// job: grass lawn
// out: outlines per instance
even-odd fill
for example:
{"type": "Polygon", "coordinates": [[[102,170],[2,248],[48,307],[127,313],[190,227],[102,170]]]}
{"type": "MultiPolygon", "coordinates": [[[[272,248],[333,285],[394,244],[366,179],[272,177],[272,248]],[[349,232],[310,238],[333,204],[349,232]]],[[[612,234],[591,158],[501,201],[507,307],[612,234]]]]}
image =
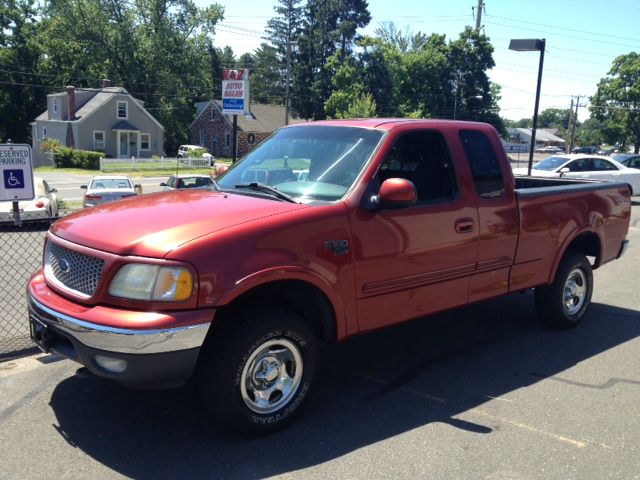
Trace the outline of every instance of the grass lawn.
{"type": "MultiPolygon", "coordinates": [[[[157,176],[166,175],[175,173],[176,169],[175,165],[169,167],[159,168],[154,164],[149,164],[149,168],[145,168],[136,170],[129,169],[127,164],[123,162],[121,170],[109,170],[109,172],[102,172],[99,170],[94,170],[71,168],[58,168],[54,166],[46,166],[36,167],[33,171],[42,173],[47,172],[97,175],[102,174],[120,174],[138,177],[157,176]]],[[[211,167],[197,168],[186,168],[179,164],[178,169],[179,173],[192,173],[207,174],[211,173],[211,167]]],[[[224,164],[231,164],[231,160],[227,159],[217,159],[216,166],[220,166],[224,164]]]]}

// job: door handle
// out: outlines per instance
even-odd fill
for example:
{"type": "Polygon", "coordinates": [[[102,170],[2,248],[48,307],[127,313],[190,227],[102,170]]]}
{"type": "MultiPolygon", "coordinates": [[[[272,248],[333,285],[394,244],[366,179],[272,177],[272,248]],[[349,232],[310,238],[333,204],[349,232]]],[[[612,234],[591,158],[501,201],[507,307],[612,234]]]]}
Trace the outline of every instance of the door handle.
{"type": "Polygon", "coordinates": [[[455,222],[455,229],[457,233],[469,233],[473,232],[474,228],[474,223],[473,219],[469,218],[462,218],[464,219],[460,219],[455,222]]]}

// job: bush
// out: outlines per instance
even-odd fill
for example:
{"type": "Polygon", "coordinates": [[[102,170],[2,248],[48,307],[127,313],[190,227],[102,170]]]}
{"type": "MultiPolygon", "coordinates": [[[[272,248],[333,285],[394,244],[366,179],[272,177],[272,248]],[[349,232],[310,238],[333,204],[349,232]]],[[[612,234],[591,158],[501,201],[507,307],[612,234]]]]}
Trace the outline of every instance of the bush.
{"type": "Polygon", "coordinates": [[[79,150],[60,146],[54,149],[54,160],[57,168],[76,168],[92,170],[99,170],[100,166],[100,159],[104,154],[99,152],[79,150]]]}

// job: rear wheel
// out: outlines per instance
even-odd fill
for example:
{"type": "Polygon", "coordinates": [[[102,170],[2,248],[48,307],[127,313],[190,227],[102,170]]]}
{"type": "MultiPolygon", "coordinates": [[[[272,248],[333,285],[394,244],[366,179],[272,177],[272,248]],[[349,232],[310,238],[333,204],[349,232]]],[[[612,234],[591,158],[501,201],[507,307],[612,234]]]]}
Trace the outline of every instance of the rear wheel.
{"type": "Polygon", "coordinates": [[[591,265],[584,255],[574,252],[568,252],[560,263],[552,285],[535,288],[535,304],[539,319],[544,323],[555,328],[570,328],[576,326],[585,315],[590,304],[593,287],[593,278],[591,265]]]}
{"type": "Polygon", "coordinates": [[[309,327],[300,316],[290,310],[272,308],[262,311],[254,311],[214,327],[214,336],[206,346],[199,364],[198,384],[205,407],[210,411],[218,424],[244,434],[263,434],[280,427],[292,420],[306,401],[314,379],[317,360],[317,348],[315,336],[309,327]]]}

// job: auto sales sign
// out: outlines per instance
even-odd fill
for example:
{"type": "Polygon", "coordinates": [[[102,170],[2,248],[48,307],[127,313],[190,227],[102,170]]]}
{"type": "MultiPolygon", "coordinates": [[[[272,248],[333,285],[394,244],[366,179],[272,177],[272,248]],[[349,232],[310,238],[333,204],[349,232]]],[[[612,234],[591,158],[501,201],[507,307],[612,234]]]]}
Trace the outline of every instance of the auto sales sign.
{"type": "Polygon", "coordinates": [[[225,114],[240,115],[249,113],[249,69],[223,69],[222,92],[222,100],[223,104],[222,113],[225,114]]]}

